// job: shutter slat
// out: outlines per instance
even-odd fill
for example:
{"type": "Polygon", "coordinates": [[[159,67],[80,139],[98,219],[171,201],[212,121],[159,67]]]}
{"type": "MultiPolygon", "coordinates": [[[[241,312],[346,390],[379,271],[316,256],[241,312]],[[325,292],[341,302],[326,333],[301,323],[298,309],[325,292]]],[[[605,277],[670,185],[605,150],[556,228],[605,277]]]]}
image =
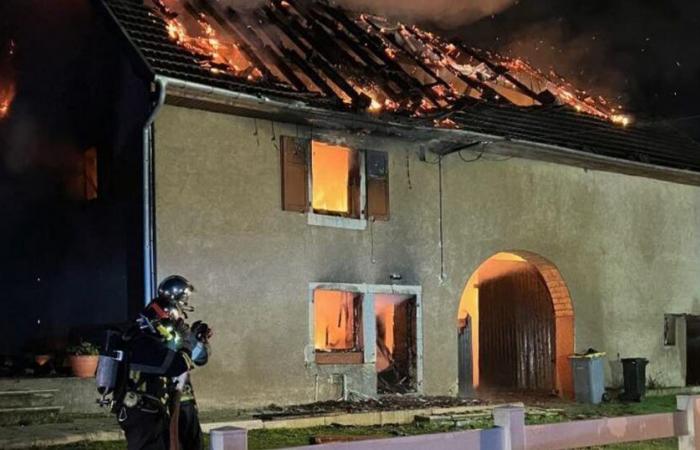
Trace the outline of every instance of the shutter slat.
{"type": "Polygon", "coordinates": [[[388,161],[388,156],[386,152],[372,151],[367,151],[367,213],[368,217],[385,221],[389,220],[389,184],[388,161]]]}
{"type": "Polygon", "coordinates": [[[287,136],[281,136],[280,154],[282,178],[282,207],[284,211],[305,212],[308,210],[308,169],[307,160],[309,141],[305,139],[301,139],[287,136]]]}

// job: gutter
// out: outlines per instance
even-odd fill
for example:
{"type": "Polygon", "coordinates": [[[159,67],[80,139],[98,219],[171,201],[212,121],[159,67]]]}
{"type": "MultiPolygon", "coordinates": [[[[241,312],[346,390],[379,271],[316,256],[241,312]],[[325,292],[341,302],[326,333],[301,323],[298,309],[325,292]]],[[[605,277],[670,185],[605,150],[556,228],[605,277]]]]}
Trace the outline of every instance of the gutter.
{"type": "MultiPolygon", "coordinates": [[[[257,113],[271,115],[275,111],[298,116],[298,122],[321,128],[341,128],[361,130],[365,131],[369,129],[385,135],[408,139],[413,142],[419,139],[428,142],[430,150],[437,155],[442,156],[444,144],[471,145],[478,142],[492,144],[490,153],[533,160],[544,161],[595,170],[619,173],[696,186],[700,186],[700,173],[686,170],[615,158],[560,146],[470,131],[466,129],[444,129],[427,127],[423,124],[388,121],[347,112],[330,110],[311,106],[300,100],[278,100],[260,95],[254,95],[156,75],[156,79],[166,84],[174,97],[198,100],[215,104],[222,104],[238,108],[250,115],[257,113]]],[[[289,117],[287,121],[294,123],[289,117]]]]}
{"type": "Polygon", "coordinates": [[[153,124],[165,101],[167,85],[167,81],[156,77],[155,84],[158,97],[151,113],[144,124],[143,131],[142,171],[143,175],[142,193],[143,197],[143,229],[144,297],[145,306],[155,297],[156,275],[155,246],[155,228],[154,171],[153,124]]]}

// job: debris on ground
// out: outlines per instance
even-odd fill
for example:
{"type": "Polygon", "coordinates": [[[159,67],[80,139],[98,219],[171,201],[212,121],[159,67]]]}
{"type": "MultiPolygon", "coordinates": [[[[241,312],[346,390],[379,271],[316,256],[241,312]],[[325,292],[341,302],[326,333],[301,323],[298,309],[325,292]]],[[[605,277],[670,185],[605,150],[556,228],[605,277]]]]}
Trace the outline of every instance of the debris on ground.
{"type": "Polygon", "coordinates": [[[452,397],[425,397],[409,395],[389,395],[374,399],[367,399],[360,401],[329,401],[303,405],[287,406],[270,405],[263,410],[254,411],[251,415],[255,418],[265,420],[272,420],[295,417],[304,417],[336,413],[356,413],[378,411],[387,411],[434,408],[460,407],[486,405],[487,402],[475,399],[460,399],[452,397]]]}

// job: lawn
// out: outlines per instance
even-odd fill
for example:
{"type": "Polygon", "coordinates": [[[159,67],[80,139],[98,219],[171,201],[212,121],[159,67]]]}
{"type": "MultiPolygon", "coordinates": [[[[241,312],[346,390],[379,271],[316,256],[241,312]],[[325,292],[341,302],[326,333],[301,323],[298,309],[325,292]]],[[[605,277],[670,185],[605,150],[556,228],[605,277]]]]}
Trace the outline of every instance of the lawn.
{"type": "MultiPolygon", "coordinates": [[[[480,419],[459,427],[432,424],[422,425],[418,424],[368,427],[351,427],[331,426],[301,429],[255,430],[249,431],[249,450],[272,449],[308,445],[313,436],[357,436],[383,438],[446,432],[478,428],[487,428],[493,425],[491,419],[480,419]]],[[[542,423],[628,415],[648,414],[675,411],[677,399],[673,396],[666,397],[651,397],[641,403],[623,403],[613,402],[597,406],[567,404],[555,405],[563,412],[559,415],[549,416],[528,416],[526,420],[528,424],[542,423]]],[[[122,450],[126,447],[122,441],[73,444],[64,446],[47,447],[43,450],[122,450]]],[[[606,449],[627,449],[631,450],[672,449],[678,448],[675,439],[639,443],[607,446],[606,449]]]]}

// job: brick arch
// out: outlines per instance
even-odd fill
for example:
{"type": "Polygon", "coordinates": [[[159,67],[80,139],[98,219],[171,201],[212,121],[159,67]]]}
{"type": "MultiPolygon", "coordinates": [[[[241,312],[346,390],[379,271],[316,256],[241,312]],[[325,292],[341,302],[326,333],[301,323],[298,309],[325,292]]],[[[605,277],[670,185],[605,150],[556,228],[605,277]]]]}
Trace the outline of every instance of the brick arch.
{"type": "Polygon", "coordinates": [[[536,267],[548,289],[553,303],[555,322],[555,386],[560,396],[569,398],[573,397],[573,377],[568,357],[574,353],[574,310],[569,290],[559,270],[554,263],[539,255],[528,251],[516,250],[506,252],[517,256],[536,267]]]}

